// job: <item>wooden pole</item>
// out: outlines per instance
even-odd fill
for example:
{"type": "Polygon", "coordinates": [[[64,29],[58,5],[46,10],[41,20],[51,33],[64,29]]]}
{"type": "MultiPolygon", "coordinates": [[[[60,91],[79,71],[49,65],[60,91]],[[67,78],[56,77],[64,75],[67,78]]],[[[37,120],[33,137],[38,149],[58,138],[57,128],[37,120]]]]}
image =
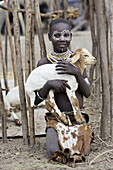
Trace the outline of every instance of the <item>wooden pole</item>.
{"type": "MultiPolygon", "coordinates": [[[[30,44],[31,36],[31,32],[32,26],[31,28],[32,13],[31,14],[32,10],[32,7],[31,0],[25,0],[26,16],[26,24],[25,39],[25,52],[26,60],[25,65],[26,63],[25,68],[25,79],[27,80],[28,77],[30,73],[31,64],[30,59],[30,52],[31,42],[30,44]]],[[[35,109],[31,108],[30,104],[30,100],[28,96],[27,99],[29,107],[29,117],[30,133],[30,144],[33,145],[35,144],[35,137],[34,122],[34,110],[35,109]]]]}
{"type": "MultiPolygon", "coordinates": [[[[95,73],[96,77],[95,75],[96,80],[95,85],[95,95],[98,100],[99,100],[100,94],[100,57],[99,52],[98,37],[98,31],[95,31],[98,30],[98,26],[97,29],[96,29],[95,25],[97,25],[95,22],[95,14],[94,16],[95,12],[95,7],[94,2],[95,1],[91,0],[89,2],[89,6],[90,12],[89,10],[90,18],[90,26],[91,30],[92,42],[92,51],[93,57],[94,55],[96,59],[97,58],[98,62],[96,63],[96,70],[95,68],[96,75],[95,73]],[[98,58],[96,57],[98,56],[98,58]]],[[[90,71],[90,83],[92,84],[93,79],[93,75],[95,66],[95,65],[91,66],[90,71]]]]}
{"type": "MultiPolygon", "coordinates": [[[[93,56],[95,56],[96,58],[97,54],[97,38],[96,40],[97,36],[96,38],[95,26],[95,22],[93,21],[95,21],[94,14],[94,5],[93,0],[90,0],[89,3],[90,8],[89,6],[90,12],[89,10],[90,16],[90,27],[91,31],[92,43],[92,52],[93,56]]],[[[90,69],[89,76],[90,82],[92,85],[93,77],[94,69],[94,65],[92,65],[90,69]]]]}
{"type": "Polygon", "coordinates": [[[67,19],[67,12],[68,4],[68,0],[63,0],[64,13],[64,18],[67,19]]]}
{"type": "Polygon", "coordinates": [[[61,8],[60,4],[60,0],[54,0],[55,6],[55,10],[60,10],[61,8]]]}
{"type": "Polygon", "coordinates": [[[113,1],[111,0],[110,1],[110,6],[109,4],[110,8],[110,133],[112,140],[113,143],[113,58],[112,60],[113,54],[113,1]]]}
{"type": "Polygon", "coordinates": [[[96,77],[95,75],[95,82],[96,80],[95,85],[95,95],[99,102],[100,98],[100,83],[101,77],[100,62],[100,50],[99,35],[99,29],[96,23],[97,36],[96,34],[97,40],[97,46],[96,53],[97,53],[95,57],[97,58],[97,61],[95,70],[96,74],[95,72],[96,77]],[[97,56],[99,57],[96,57],[97,56]]]}
{"type": "Polygon", "coordinates": [[[6,22],[5,20],[5,58],[6,70],[7,73],[8,69],[8,55],[7,57],[8,50],[7,45],[8,39],[8,35],[6,22]]]}
{"type": "Polygon", "coordinates": [[[6,123],[6,111],[5,111],[3,97],[2,93],[1,80],[0,82],[0,114],[2,117],[2,139],[3,143],[6,143],[7,141],[7,136],[6,123]]]}
{"type": "Polygon", "coordinates": [[[54,1],[53,0],[49,2],[50,10],[50,12],[53,12],[54,10],[54,1]]]}
{"type": "MultiPolygon", "coordinates": [[[[8,71],[8,58],[7,53],[8,55],[8,48],[7,44],[8,40],[8,33],[6,21],[5,19],[5,57],[6,69],[7,73],[8,71]]],[[[8,0],[7,4],[8,4],[9,7],[9,1],[11,0],[8,0]]],[[[5,4],[5,3],[4,2],[4,4],[5,4]]]]}
{"type": "Polygon", "coordinates": [[[109,84],[108,69],[107,48],[106,32],[104,19],[103,12],[103,5],[102,0],[98,0],[100,1],[95,1],[95,8],[97,20],[97,24],[99,32],[98,37],[99,35],[99,40],[100,54],[101,70],[101,74],[102,90],[102,107],[101,124],[100,130],[101,132],[101,137],[104,138],[108,137],[110,131],[109,130],[108,125],[110,113],[110,88],[109,84]]]}
{"type": "Polygon", "coordinates": [[[29,138],[28,121],[27,115],[26,100],[25,95],[24,82],[23,75],[22,60],[21,53],[20,38],[19,25],[17,11],[17,1],[15,0],[12,1],[13,15],[13,19],[14,35],[15,46],[16,58],[17,66],[18,80],[19,88],[20,104],[21,113],[22,125],[23,141],[24,144],[28,144],[29,142],[29,138]]]}
{"type": "Polygon", "coordinates": [[[3,75],[5,87],[8,93],[9,89],[7,77],[7,73],[6,68],[5,59],[3,53],[2,44],[1,33],[0,36],[0,51],[2,64],[3,71],[3,75]]]}
{"type": "Polygon", "coordinates": [[[36,67],[35,54],[35,36],[34,23],[34,17],[32,14],[31,27],[32,27],[31,30],[31,51],[32,65],[32,69],[33,71],[36,67]]]}
{"type": "Polygon", "coordinates": [[[35,38],[34,25],[34,18],[32,15],[32,25],[31,38],[31,50],[32,64],[32,69],[33,71],[36,67],[35,54],[35,38]]]}
{"type": "Polygon", "coordinates": [[[34,117],[34,108],[30,106],[30,98],[29,97],[27,98],[29,110],[29,119],[30,133],[30,142],[31,146],[34,146],[35,144],[35,130],[34,117]]]}
{"type": "MultiPolygon", "coordinates": [[[[58,17],[63,18],[63,15],[64,11],[62,10],[58,10],[53,12],[48,13],[44,14],[46,13],[40,13],[40,17],[49,18],[60,18],[58,17]]],[[[67,15],[67,19],[71,18],[74,19],[75,19],[80,16],[80,13],[78,13],[78,9],[77,8],[73,8],[71,9],[67,9],[67,13],[70,13],[67,15]]],[[[12,9],[4,7],[5,6],[0,5],[0,9],[1,8],[5,10],[8,10],[8,12],[12,12],[12,9]]],[[[25,10],[23,9],[18,9],[17,12],[20,13],[20,12],[25,13],[25,10]]],[[[32,11],[32,15],[35,15],[35,13],[36,12],[32,11]]]]}
{"type": "MultiPolygon", "coordinates": [[[[16,69],[14,55],[14,51],[12,37],[10,25],[8,11],[6,11],[6,21],[7,29],[9,37],[9,41],[11,52],[11,56],[13,69],[14,79],[14,85],[17,86],[17,82],[16,69]]],[[[7,8],[7,0],[5,0],[4,3],[7,8]]]]}
{"type": "Polygon", "coordinates": [[[41,21],[40,13],[39,4],[39,0],[35,0],[35,16],[37,29],[39,41],[40,47],[40,52],[41,58],[46,57],[46,45],[45,47],[44,37],[42,32],[41,21]]]}
{"type": "MultiPolygon", "coordinates": [[[[24,34],[25,36],[25,27],[24,20],[22,14],[23,13],[18,13],[19,18],[22,29],[23,36],[24,34]]],[[[20,9],[20,5],[21,4],[17,3],[18,9],[20,9]]]]}
{"type": "Polygon", "coordinates": [[[31,71],[30,70],[30,62],[31,64],[30,59],[30,45],[31,31],[31,17],[32,19],[31,15],[32,17],[31,10],[31,0],[25,0],[25,4],[26,14],[26,21],[25,19],[26,24],[25,37],[25,56],[26,60],[25,61],[25,79],[26,81],[31,71]]]}
{"type": "Polygon", "coordinates": [[[107,52],[108,64],[108,74],[110,78],[109,66],[110,68],[110,64],[109,57],[110,59],[109,55],[109,51],[108,38],[108,23],[106,11],[106,4],[105,0],[103,0],[103,9],[104,19],[106,32],[107,48],[107,52]]]}

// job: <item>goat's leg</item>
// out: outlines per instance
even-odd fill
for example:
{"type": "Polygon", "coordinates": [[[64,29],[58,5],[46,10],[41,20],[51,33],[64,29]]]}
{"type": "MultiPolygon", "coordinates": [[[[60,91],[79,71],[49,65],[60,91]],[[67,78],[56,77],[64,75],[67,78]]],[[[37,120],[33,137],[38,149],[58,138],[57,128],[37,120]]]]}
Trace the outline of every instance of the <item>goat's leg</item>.
{"type": "Polygon", "coordinates": [[[65,116],[58,108],[55,102],[54,98],[54,94],[53,90],[50,90],[48,97],[48,102],[46,102],[46,109],[50,111],[48,112],[50,112],[58,119],[59,119],[67,125],[69,123],[65,116]]]}
{"type": "Polygon", "coordinates": [[[85,120],[82,115],[80,110],[79,103],[79,102],[75,94],[76,93],[70,90],[66,89],[67,90],[67,94],[70,101],[73,109],[74,115],[75,120],[80,123],[84,123],[85,121],[85,120]]]}
{"type": "Polygon", "coordinates": [[[2,129],[2,124],[0,122],[0,129],[2,129]]]}
{"type": "Polygon", "coordinates": [[[13,109],[10,109],[12,118],[13,118],[17,126],[20,126],[21,124],[19,119],[15,113],[14,113],[13,109]]]}

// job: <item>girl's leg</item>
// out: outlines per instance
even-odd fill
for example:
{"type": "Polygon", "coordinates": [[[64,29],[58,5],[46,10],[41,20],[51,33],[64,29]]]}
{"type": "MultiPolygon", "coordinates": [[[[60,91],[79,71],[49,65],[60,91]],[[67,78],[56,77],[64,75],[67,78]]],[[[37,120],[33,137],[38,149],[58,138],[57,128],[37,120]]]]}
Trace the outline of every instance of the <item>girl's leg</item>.
{"type": "Polygon", "coordinates": [[[49,157],[51,158],[51,156],[53,156],[55,151],[61,150],[61,148],[58,141],[58,135],[55,129],[53,128],[49,128],[47,129],[46,140],[46,146],[47,152],[49,157]]]}

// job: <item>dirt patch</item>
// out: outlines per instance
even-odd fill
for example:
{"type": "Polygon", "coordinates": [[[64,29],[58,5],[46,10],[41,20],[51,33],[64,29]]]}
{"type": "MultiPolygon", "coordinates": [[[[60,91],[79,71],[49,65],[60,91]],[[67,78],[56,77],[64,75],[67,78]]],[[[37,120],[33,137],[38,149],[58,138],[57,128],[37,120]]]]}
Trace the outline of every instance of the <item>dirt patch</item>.
{"type": "Polygon", "coordinates": [[[23,145],[23,141],[22,138],[8,139],[8,143],[4,145],[0,139],[0,169],[5,170],[10,170],[8,169],[17,170],[25,170],[23,169],[31,170],[38,169],[57,170],[55,169],[64,170],[72,169],[76,168],[78,170],[84,169],[85,170],[91,169],[92,170],[98,170],[96,169],[102,170],[106,169],[107,170],[112,170],[113,168],[113,144],[111,147],[109,139],[105,142],[99,137],[99,133],[100,119],[101,109],[99,104],[95,99],[94,101],[91,97],[85,101],[84,107],[85,106],[84,110],[89,114],[90,118],[90,123],[89,121],[90,128],[94,131],[95,135],[95,139],[90,148],[90,152],[88,156],[86,156],[86,161],[82,163],[78,163],[71,167],[68,165],[61,164],[53,162],[48,163],[48,156],[46,150],[46,138],[44,137],[36,137],[36,144],[34,147],[23,145]],[[90,164],[92,160],[92,164],[90,166],[90,164]],[[97,157],[97,159],[93,159],[97,157]]]}

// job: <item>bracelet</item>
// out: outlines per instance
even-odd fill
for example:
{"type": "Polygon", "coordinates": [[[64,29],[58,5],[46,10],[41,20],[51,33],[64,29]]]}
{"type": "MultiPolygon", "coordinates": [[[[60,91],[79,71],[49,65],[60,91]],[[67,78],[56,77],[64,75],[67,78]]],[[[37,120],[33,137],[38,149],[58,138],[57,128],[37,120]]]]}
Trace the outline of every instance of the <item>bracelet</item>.
{"type": "Polygon", "coordinates": [[[39,91],[36,92],[38,93],[36,93],[39,99],[41,100],[45,100],[47,98],[43,98],[39,95],[39,91]]]}

